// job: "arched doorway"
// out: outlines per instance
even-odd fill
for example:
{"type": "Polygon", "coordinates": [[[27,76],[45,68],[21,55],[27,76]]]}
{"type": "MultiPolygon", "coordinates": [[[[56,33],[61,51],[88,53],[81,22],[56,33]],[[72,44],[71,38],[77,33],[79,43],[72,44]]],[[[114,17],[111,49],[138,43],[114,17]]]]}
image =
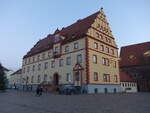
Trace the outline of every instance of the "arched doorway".
{"type": "Polygon", "coordinates": [[[59,85],[59,77],[58,73],[55,73],[53,76],[53,81],[54,85],[59,85]]]}

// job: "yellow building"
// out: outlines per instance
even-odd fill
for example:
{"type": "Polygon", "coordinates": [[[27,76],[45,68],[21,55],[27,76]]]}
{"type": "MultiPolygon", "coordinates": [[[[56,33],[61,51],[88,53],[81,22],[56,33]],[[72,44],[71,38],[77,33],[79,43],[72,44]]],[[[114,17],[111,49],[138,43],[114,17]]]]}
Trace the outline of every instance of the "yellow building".
{"type": "Polygon", "coordinates": [[[89,93],[114,92],[120,92],[120,80],[119,76],[118,57],[118,49],[108,23],[105,15],[102,8],[99,11],[83,19],[79,20],[73,24],[60,30],[58,29],[52,34],[50,34],[45,38],[37,42],[31,50],[24,56],[23,60],[22,71],[22,86],[30,86],[33,88],[39,84],[43,84],[51,86],[65,85],[70,84],[77,86],[81,86],[81,88],[85,90],[89,93]]]}

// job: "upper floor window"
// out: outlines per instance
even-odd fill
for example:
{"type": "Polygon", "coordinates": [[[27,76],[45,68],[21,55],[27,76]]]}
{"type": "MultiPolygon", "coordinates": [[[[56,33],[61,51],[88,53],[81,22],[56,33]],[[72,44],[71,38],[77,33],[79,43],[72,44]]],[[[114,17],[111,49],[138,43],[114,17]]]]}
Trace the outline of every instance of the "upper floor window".
{"type": "Polygon", "coordinates": [[[55,68],[55,61],[52,61],[51,64],[51,68],[55,68]]]}
{"type": "Polygon", "coordinates": [[[66,60],[66,65],[70,65],[71,63],[71,57],[67,57],[66,60]]]}
{"type": "Polygon", "coordinates": [[[45,62],[44,67],[46,70],[48,67],[48,62],[45,62]]]}
{"type": "Polygon", "coordinates": [[[66,76],[66,81],[71,82],[72,80],[71,73],[67,73],[66,76]]]}
{"type": "Polygon", "coordinates": [[[28,60],[28,63],[31,63],[30,57],[28,60]]]}
{"type": "Polygon", "coordinates": [[[39,84],[41,80],[41,76],[39,74],[38,77],[37,81],[39,84]]]}
{"type": "Polygon", "coordinates": [[[98,43],[94,42],[94,48],[97,49],[98,49],[98,43]]]}
{"type": "Polygon", "coordinates": [[[38,64],[38,70],[41,70],[41,64],[38,64]]]}
{"type": "Polygon", "coordinates": [[[59,48],[57,47],[55,47],[54,52],[57,53],[59,52],[59,48]]]}
{"type": "Polygon", "coordinates": [[[100,45],[100,50],[103,51],[104,51],[104,45],[100,45]]]}
{"type": "Polygon", "coordinates": [[[114,49],[111,49],[110,51],[113,56],[114,54],[114,49]]]}
{"type": "Polygon", "coordinates": [[[42,59],[45,59],[45,53],[42,54],[42,59]]]}
{"type": "Polygon", "coordinates": [[[40,59],[40,55],[38,55],[37,58],[38,62],[40,59]]]}
{"type": "Polygon", "coordinates": [[[118,82],[118,76],[116,75],[114,75],[114,78],[115,82],[118,82]]]}
{"type": "Polygon", "coordinates": [[[93,55],[93,63],[95,63],[96,65],[97,61],[97,56],[95,55],[93,55]]]}
{"type": "Polygon", "coordinates": [[[111,43],[111,39],[107,38],[107,42],[111,43]]]}
{"type": "Polygon", "coordinates": [[[114,61],[113,63],[113,67],[116,68],[117,66],[117,61],[114,61]]]}
{"type": "Polygon", "coordinates": [[[24,66],[23,71],[24,74],[26,70],[26,69],[24,66]]]}
{"type": "Polygon", "coordinates": [[[32,70],[34,73],[35,69],[35,65],[33,65],[32,70]]]}
{"type": "Polygon", "coordinates": [[[35,61],[35,57],[33,55],[32,60],[33,63],[35,61]]]}
{"type": "Polygon", "coordinates": [[[103,40],[103,36],[101,35],[99,35],[99,37],[102,41],[103,40]]]}
{"type": "Polygon", "coordinates": [[[94,72],[94,76],[93,77],[94,81],[98,81],[98,73],[96,72],[94,72]]]}
{"type": "Polygon", "coordinates": [[[109,66],[109,59],[107,58],[102,57],[102,64],[108,66],[109,66]]]}
{"type": "Polygon", "coordinates": [[[48,53],[48,54],[49,59],[52,55],[52,52],[50,50],[48,53]]]}
{"type": "Polygon", "coordinates": [[[74,42],[74,49],[78,49],[79,47],[79,45],[77,41],[75,44],[74,42]]]}
{"type": "Polygon", "coordinates": [[[64,62],[63,58],[62,60],[61,58],[59,61],[59,66],[62,67],[64,62]]]}
{"type": "Polygon", "coordinates": [[[47,74],[44,74],[44,80],[42,81],[47,81],[47,74]]]}
{"type": "Polygon", "coordinates": [[[69,46],[65,46],[65,52],[69,52],[69,46]]]}
{"type": "Polygon", "coordinates": [[[99,38],[100,36],[100,34],[96,32],[96,37],[99,38]]]}
{"type": "Polygon", "coordinates": [[[27,64],[27,59],[25,59],[25,64],[27,64]]]}
{"type": "Polygon", "coordinates": [[[77,63],[82,63],[82,55],[80,54],[78,55],[77,56],[77,63]]]}
{"type": "Polygon", "coordinates": [[[27,72],[30,72],[30,66],[27,67],[27,72]]]}
{"type": "Polygon", "coordinates": [[[109,49],[110,48],[106,47],[106,52],[109,53],[109,49]]]}

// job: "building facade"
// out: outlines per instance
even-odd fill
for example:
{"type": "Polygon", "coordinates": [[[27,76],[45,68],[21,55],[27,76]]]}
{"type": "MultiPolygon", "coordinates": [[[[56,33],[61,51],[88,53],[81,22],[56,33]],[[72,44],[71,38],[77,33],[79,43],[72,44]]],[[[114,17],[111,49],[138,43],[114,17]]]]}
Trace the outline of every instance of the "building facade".
{"type": "Polygon", "coordinates": [[[150,42],[144,42],[144,43],[129,45],[130,46],[125,46],[121,48],[120,57],[121,58],[120,61],[120,69],[125,72],[129,74],[132,78],[133,79],[136,81],[137,85],[138,91],[150,91],[150,42]]]}
{"type": "Polygon", "coordinates": [[[115,40],[110,29],[109,24],[103,11],[103,8],[101,10],[83,19],[78,20],[77,22],[67,27],[60,30],[58,29],[52,34],[50,34],[45,38],[37,42],[31,50],[23,57],[22,74],[22,85],[30,87],[34,89],[40,84],[51,87],[56,87],[60,85],[64,85],[71,84],[76,86],[80,86],[81,88],[85,90],[89,93],[99,93],[116,92],[120,92],[121,88],[120,87],[119,68],[118,61],[118,49],[116,45],[115,40]]]}
{"type": "Polygon", "coordinates": [[[10,88],[11,88],[21,89],[22,88],[21,83],[21,78],[22,70],[20,69],[10,75],[10,80],[9,85],[10,83],[10,88]]]}

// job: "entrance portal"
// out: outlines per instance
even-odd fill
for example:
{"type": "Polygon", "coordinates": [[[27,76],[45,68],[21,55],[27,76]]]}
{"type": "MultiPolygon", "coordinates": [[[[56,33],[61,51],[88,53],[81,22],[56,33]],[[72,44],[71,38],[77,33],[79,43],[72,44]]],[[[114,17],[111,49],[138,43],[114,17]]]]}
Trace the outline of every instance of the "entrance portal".
{"type": "Polygon", "coordinates": [[[53,81],[54,85],[59,85],[59,77],[58,73],[55,73],[53,76],[53,81]]]}

